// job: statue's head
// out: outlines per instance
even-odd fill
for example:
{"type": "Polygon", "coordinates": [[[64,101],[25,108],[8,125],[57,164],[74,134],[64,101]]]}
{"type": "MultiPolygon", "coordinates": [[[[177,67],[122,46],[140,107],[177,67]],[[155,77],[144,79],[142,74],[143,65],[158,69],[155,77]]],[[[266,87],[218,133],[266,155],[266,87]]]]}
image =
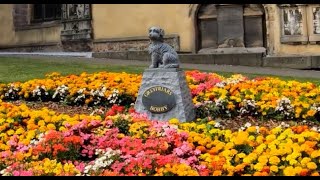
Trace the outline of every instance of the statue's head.
{"type": "Polygon", "coordinates": [[[158,41],[163,41],[164,35],[164,30],[159,27],[152,26],[154,27],[150,27],[149,30],[149,37],[151,40],[158,41]]]}

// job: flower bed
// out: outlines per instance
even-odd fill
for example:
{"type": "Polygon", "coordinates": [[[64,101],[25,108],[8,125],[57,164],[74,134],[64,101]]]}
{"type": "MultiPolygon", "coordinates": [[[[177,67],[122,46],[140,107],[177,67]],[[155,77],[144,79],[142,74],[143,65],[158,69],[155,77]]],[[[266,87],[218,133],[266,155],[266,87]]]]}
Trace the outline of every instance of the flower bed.
{"type": "Polygon", "coordinates": [[[24,105],[16,106],[9,103],[0,102],[0,175],[101,175],[153,175],[157,176],[170,175],[186,176],[191,175],[253,175],[257,176],[266,175],[299,175],[303,176],[312,175],[318,176],[320,168],[320,153],[318,145],[320,140],[320,134],[317,129],[311,129],[307,126],[280,126],[272,129],[247,125],[237,131],[225,130],[220,128],[219,123],[205,119],[199,119],[195,122],[181,123],[176,119],[172,119],[168,122],[148,120],[145,115],[136,113],[131,109],[127,111],[124,107],[115,105],[105,114],[94,116],[78,115],[73,117],[63,114],[58,114],[45,108],[41,110],[31,110],[24,105]]]}
{"type": "MultiPolygon", "coordinates": [[[[266,77],[262,78],[249,79],[241,75],[234,75],[229,78],[222,77],[214,73],[207,73],[196,71],[186,71],[186,78],[192,93],[193,101],[196,106],[197,118],[203,118],[207,117],[214,118],[221,117],[252,116],[264,119],[296,119],[319,120],[320,102],[320,89],[311,83],[302,83],[295,81],[285,81],[275,78],[266,77]]],[[[141,81],[141,75],[122,73],[113,73],[101,72],[92,74],[83,73],[79,76],[75,75],[63,76],[57,73],[50,74],[44,79],[37,79],[28,81],[24,83],[17,82],[6,84],[0,84],[0,99],[7,101],[20,99],[28,101],[60,101],[70,105],[78,105],[103,106],[110,107],[115,104],[122,105],[128,107],[135,102],[141,81]]]]}

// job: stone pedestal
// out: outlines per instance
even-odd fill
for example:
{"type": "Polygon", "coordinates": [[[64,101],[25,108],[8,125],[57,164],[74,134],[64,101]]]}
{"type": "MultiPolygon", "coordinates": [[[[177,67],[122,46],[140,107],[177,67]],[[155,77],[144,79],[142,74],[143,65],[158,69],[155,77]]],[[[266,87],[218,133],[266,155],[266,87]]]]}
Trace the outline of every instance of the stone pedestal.
{"type": "Polygon", "coordinates": [[[176,68],[170,68],[166,69],[160,68],[153,69],[146,69],[143,74],[142,82],[140,87],[137,99],[135,105],[135,111],[142,113],[147,113],[149,119],[156,120],[161,120],[166,121],[172,118],[177,118],[181,122],[191,121],[195,119],[195,112],[189,87],[186,81],[185,73],[182,69],[176,68]]]}

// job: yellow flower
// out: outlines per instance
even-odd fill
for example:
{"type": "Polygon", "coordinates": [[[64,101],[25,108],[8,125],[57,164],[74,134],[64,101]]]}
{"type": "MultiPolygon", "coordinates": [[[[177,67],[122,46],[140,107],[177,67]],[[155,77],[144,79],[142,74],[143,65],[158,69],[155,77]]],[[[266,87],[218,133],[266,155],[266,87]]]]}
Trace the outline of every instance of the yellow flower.
{"type": "Polygon", "coordinates": [[[263,156],[259,156],[258,161],[263,164],[266,164],[268,162],[268,158],[267,157],[262,155],[263,156]]]}
{"type": "Polygon", "coordinates": [[[169,120],[169,123],[172,124],[178,125],[179,124],[179,120],[177,118],[173,118],[169,120]]]}
{"type": "Polygon", "coordinates": [[[304,137],[299,137],[298,140],[299,144],[300,143],[306,142],[305,141],[304,137]]]}
{"type": "Polygon", "coordinates": [[[264,165],[264,163],[258,163],[254,165],[254,169],[257,171],[261,171],[263,169],[264,165]]]}
{"type": "Polygon", "coordinates": [[[280,161],[280,160],[277,156],[273,156],[269,158],[269,163],[272,165],[277,165],[280,161]]]}
{"type": "Polygon", "coordinates": [[[311,170],[313,170],[317,169],[317,165],[313,162],[309,162],[308,164],[307,162],[307,168],[311,170]]]}
{"type": "Polygon", "coordinates": [[[270,165],[270,171],[277,173],[278,171],[278,167],[276,165],[272,165],[271,167],[270,165]]]}
{"type": "Polygon", "coordinates": [[[311,160],[311,158],[305,157],[300,161],[300,162],[302,166],[302,167],[306,167],[307,166],[307,162],[308,164],[311,160]]]}
{"type": "Polygon", "coordinates": [[[314,150],[311,154],[311,158],[316,158],[320,156],[320,150],[314,150]]]}
{"type": "Polygon", "coordinates": [[[66,128],[62,126],[60,128],[59,126],[59,131],[63,131],[62,132],[66,130],[66,128]]]}
{"type": "Polygon", "coordinates": [[[319,176],[319,173],[317,172],[315,172],[310,175],[312,176],[319,176]]]}
{"type": "Polygon", "coordinates": [[[51,123],[47,125],[47,129],[50,130],[55,130],[56,128],[54,124],[51,123]]]}
{"type": "Polygon", "coordinates": [[[121,139],[122,138],[126,136],[122,133],[118,133],[120,134],[117,134],[117,138],[121,139]]]}
{"type": "Polygon", "coordinates": [[[255,137],[251,135],[248,137],[248,140],[253,141],[255,140],[255,137]]]}
{"type": "Polygon", "coordinates": [[[10,136],[14,134],[15,132],[15,131],[11,129],[7,131],[7,134],[10,136]]]}
{"type": "Polygon", "coordinates": [[[313,109],[310,109],[307,113],[307,115],[311,117],[315,115],[317,111],[313,109]]]}
{"type": "Polygon", "coordinates": [[[295,176],[296,174],[294,168],[291,166],[287,166],[289,167],[285,167],[283,171],[284,175],[287,176],[295,176]]]}
{"type": "Polygon", "coordinates": [[[264,137],[260,135],[256,137],[256,142],[260,144],[263,144],[264,137]]]}
{"type": "Polygon", "coordinates": [[[240,153],[236,155],[240,158],[243,158],[247,155],[243,153],[240,153]]]}
{"type": "Polygon", "coordinates": [[[46,132],[47,130],[46,126],[41,126],[39,129],[40,132],[46,132]]]}
{"type": "Polygon", "coordinates": [[[24,128],[21,127],[17,129],[16,132],[17,135],[23,134],[25,132],[24,128]]]}
{"type": "Polygon", "coordinates": [[[294,159],[290,159],[292,160],[289,160],[289,164],[292,166],[296,165],[298,162],[298,161],[294,159]]]}
{"type": "Polygon", "coordinates": [[[267,136],[266,139],[267,142],[271,142],[276,139],[276,136],[273,134],[271,134],[267,136]]]}
{"type": "Polygon", "coordinates": [[[38,120],[38,126],[45,126],[45,121],[44,120],[40,120],[39,122],[38,120]]]}

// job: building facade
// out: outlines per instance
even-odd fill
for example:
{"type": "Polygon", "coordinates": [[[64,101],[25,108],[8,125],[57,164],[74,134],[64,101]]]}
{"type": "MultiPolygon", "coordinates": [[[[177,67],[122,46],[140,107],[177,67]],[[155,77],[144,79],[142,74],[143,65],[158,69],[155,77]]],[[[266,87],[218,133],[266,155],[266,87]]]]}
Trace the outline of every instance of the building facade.
{"type": "Polygon", "coordinates": [[[320,56],[320,4],[208,4],[204,5],[198,4],[0,4],[0,51],[31,52],[70,51],[112,52],[117,51],[145,51],[149,42],[147,35],[147,31],[150,26],[161,26],[165,31],[165,40],[181,53],[204,54],[261,53],[265,56],[271,57],[292,56],[320,56]]]}

